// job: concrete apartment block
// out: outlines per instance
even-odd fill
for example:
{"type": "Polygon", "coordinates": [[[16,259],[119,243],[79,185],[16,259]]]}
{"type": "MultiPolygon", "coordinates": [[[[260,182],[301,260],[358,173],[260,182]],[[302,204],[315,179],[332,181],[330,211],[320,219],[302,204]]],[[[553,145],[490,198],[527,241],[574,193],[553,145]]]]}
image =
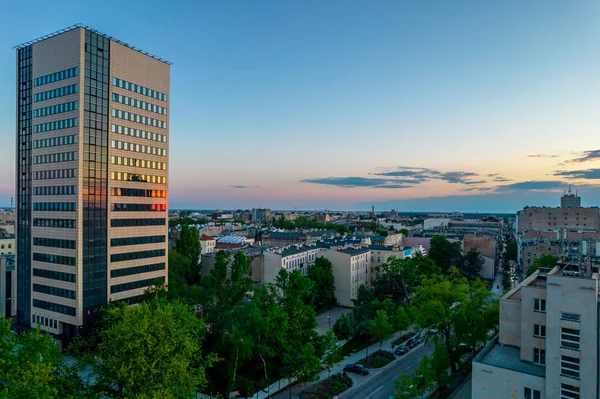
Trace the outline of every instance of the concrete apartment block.
{"type": "Polygon", "coordinates": [[[472,399],[516,398],[581,399],[598,397],[598,297],[598,272],[587,276],[567,265],[560,264],[553,269],[540,269],[504,296],[500,303],[500,333],[476,357],[473,362],[472,399]]]}
{"type": "Polygon", "coordinates": [[[335,250],[327,249],[322,255],[331,261],[336,288],[335,293],[337,299],[340,306],[353,307],[352,299],[355,299],[360,285],[369,285],[369,278],[371,250],[366,249],[344,248],[346,249],[335,250]]]}

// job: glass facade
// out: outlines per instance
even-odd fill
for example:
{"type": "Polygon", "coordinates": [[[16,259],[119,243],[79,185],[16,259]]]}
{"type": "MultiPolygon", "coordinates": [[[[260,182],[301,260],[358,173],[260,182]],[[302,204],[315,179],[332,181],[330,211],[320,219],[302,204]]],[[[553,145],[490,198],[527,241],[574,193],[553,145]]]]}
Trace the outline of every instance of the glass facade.
{"type": "Polygon", "coordinates": [[[109,90],[110,40],[86,29],[85,34],[85,72],[84,107],[83,182],[82,186],[83,220],[82,264],[83,306],[84,324],[99,319],[101,306],[107,302],[107,218],[108,160],[108,112],[109,90]]]}
{"type": "Polygon", "coordinates": [[[17,278],[19,282],[17,289],[17,323],[28,323],[31,318],[31,230],[32,186],[31,181],[32,173],[31,169],[32,161],[32,89],[33,85],[32,76],[32,45],[17,49],[18,70],[17,107],[18,112],[17,121],[17,186],[16,195],[17,217],[16,223],[17,258],[17,278]]]}
{"type": "Polygon", "coordinates": [[[155,271],[164,270],[165,268],[165,263],[156,263],[158,264],[153,264],[133,267],[111,270],[111,278],[116,278],[126,276],[146,273],[155,271]]]}
{"type": "Polygon", "coordinates": [[[63,87],[35,94],[34,97],[34,102],[38,102],[47,100],[57,98],[68,95],[78,93],[78,84],[73,85],[65,86],[63,87]]]}
{"type": "Polygon", "coordinates": [[[39,77],[34,80],[34,86],[39,86],[52,83],[66,79],[78,76],[78,67],[75,67],[64,70],[39,77]]]}
{"type": "Polygon", "coordinates": [[[139,288],[145,288],[156,284],[160,284],[164,283],[165,279],[164,277],[157,277],[159,278],[152,279],[142,280],[119,284],[111,286],[111,294],[127,291],[139,288]]]}

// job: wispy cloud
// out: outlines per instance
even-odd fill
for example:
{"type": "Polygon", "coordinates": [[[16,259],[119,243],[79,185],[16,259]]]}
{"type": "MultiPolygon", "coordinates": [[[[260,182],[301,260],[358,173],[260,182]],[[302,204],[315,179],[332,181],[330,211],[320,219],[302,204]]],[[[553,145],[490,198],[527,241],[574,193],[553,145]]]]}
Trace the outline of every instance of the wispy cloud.
{"type": "Polygon", "coordinates": [[[497,176],[492,179],[495,182],[505,182],[512,181],[512,180],[501,176],[497,176]]]}
{"type": "Polygon", "coordinates": [[[512,191],[524,191],[545,190],[543,191],[560,189],[565,187],[565,183],[561,181],[525,181],[504,185],[498,186],[495,190],[499,192],[512,191]]]}
{"type": "Polygon", "coordinates": [[[577,170],[567,171],[563,170],[554,172],[554,176],[558,176],[570,178],[588,179],[591,180],[600,179],[600,169],[593,169],[577,170]]]}
{"type": "Polygon", "coordinates": [[[386,184],[396,182],[392,179],[375,178],[353,177],[327,177],[325,178],[311,178],[302,180],[302,182],[309,183],[327,185],[331,185],[341,187],[372,187],[386,184]]]}
{"type": "Polygon", "coordinates": [[[530,154],[532,155],[527,155],[528,158],[556,158],[561,156],[557,154],[530,154]]]}
{"type": "Polygon", "coordinates": [[[597,160],[600,159],[600,150],[592,150],[588,151],[585,151],[579,154],[578,153],[578,157],[567,161],[567,162],[572,163],[578,163],[597,160]]]}
{"type": "Polygon", "coordinates": [[[231,185],[230,187],[237,189],[245,189],[254,188],[258,188],[258,186],[254,186],[238,185],[231,185]]]}

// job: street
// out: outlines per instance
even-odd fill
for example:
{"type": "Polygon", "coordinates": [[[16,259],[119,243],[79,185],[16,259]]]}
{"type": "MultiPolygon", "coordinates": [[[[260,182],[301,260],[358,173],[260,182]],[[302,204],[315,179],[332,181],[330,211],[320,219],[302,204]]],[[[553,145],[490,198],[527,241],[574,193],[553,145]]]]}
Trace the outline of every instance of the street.
{"type": "Polygon", "coordinates": [[[355,380],[356,385],[344,394],[339,395],[339,398],[348,399],[387,399],[396,391],[394,380],[403,372],[409,374],[418,367],[418,363],[426,353],[432,354],[433,344],[422,344],[415,348],[405,355],[395,361],[382,370],[375,371],[371,371],[368,376],[363,376],[355,374],[348,374],[355,380]]]}

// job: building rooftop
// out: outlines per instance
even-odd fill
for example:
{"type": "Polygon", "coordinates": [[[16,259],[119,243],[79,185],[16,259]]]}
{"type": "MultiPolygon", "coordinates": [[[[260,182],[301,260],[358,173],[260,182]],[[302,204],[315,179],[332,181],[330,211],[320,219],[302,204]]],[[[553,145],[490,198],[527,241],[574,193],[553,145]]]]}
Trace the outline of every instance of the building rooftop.
{"type": "Polygon", "coordinates": [[[202,241],[207,241],[214,240],[214,238],[208,235],[204,234],[200,237],[201,242],[202,241]]]}
{"type": "Polygon", "coordinates": [[[225,236],[219,239],[218,238],[218,242],[222,244],[242,244],[247,238],[243,236],[225,236]]]}
{"type": "Polygon", "coordinates": [[[360,255],[362,254],[369,253],[371,250],[367,248],[362,248],[358,249],[349,247],[350,248],[346,248],[338,250],[338,252],[344,253],[349,255],[352,256],[360,255]]]}
{"type": "Polygon", "coordinates": [[[318,249],[317,247],[313,246],[293,246],[283,250],[280,255],[284,257],[295,255],[301,253],[307,252],[309,251],[318,249]]]}
{"type": "Polygon", "coordinates": [[[155,59],[169,65],[172,65],[172,63],[140,49],[120,40],[103,33],[88,26],[80,23],[78,23],[43,36],[38,38],[13,47],[13,49],[20,49],[28,46],[42,41],[61,34],[71,31],[75,29],[82,28],[95,33],[105,38],[110,40],[155,59]]]}
{"type": "Polygon", "coordinates": [[[522,361],[520,357],[520,349],[516,347],[498,344],[497,338],[490,343],[486,347],[480,354],[475,357],[474,361],[479,363],[523,373],[545,378],[546,372],[545,367],[529,362],[522,361]]]}

